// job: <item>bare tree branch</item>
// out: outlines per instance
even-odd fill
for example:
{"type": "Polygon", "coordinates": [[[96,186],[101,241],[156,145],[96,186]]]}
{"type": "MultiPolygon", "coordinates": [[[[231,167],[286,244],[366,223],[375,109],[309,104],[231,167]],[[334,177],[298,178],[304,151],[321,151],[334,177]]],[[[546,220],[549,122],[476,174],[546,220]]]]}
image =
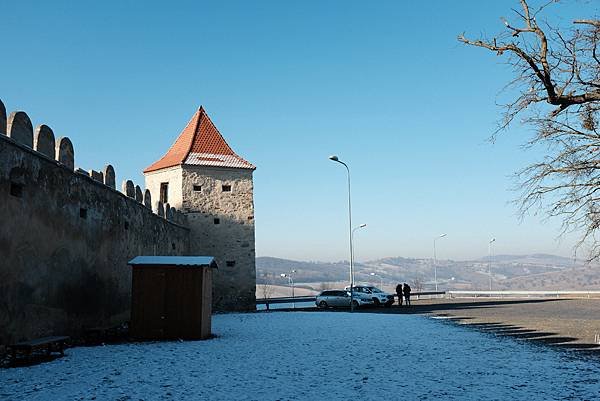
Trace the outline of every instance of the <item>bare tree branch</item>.
{"type": "Polygon", "coordinates": [[[528,213],[543,212],[548,217],[558,217],[563,221],[562,232],[581,231],[580,246],[587,242],[590,246],[590,259],[600,259],[600,243],[598,239],[600,224],[600,136],[599,128],[600,112],[600,58],[598,54],[598,45],[600,38],[600,21],[593,19],[580,19],[573,21],[573,25],[559,29],[545,24],[543,28],[537,23],[537,15],[555,1],[548,1],[532,13],[527,0],[520,0],[520,10],[514,10],[517,23],[512,23],[501,17],[506,30],[491,39],[469,39],[463,34],[458,37],[459,42],[493,51],[499,56],[505,56],[515,75],[506,87],[517,90],[517,94],[510,103],[503,105],[504,111],[498,130],[508,128],[517,116],[522,116],[520,122],[535,127],[535,135],[525,143],[526,147],[545,149],[546,156],[540,161],[524,168],[516,174],[521,195],[516,201],[523,216],[528,213]]]}
{"type": "Polygon", "coordinates": [[[596,20],[574,20],[573,23],[576,24],[586,24],[594,26],[600,28],[600,21],[596,20]]]}

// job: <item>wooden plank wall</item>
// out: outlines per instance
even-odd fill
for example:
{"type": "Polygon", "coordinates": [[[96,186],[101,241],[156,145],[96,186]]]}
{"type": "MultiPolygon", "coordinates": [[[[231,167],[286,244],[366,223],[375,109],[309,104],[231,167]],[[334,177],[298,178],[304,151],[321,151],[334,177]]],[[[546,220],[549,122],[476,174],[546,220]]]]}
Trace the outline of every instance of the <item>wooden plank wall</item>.
{"type": "Polygon", "coordinates": [[[131,334],[133,338],[142,339],[209,339],[211,335],[212,291],[212,268],[196,268],[169,266],[161,267],[153,266],[149,267],[137,266],[133,270],[132,291],[131,334]]]}

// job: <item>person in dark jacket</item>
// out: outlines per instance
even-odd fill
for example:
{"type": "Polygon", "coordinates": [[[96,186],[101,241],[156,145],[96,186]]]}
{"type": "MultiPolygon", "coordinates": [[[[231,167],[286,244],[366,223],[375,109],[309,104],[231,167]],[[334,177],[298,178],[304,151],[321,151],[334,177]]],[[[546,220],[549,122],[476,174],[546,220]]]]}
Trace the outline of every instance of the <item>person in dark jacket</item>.
{"type": "Polygon", "coordinates": [[[411,305],[410,300],[411,287],[406,283],[404,283],[402,292],[403,291],[406,302],[406,305],[409,306],[411,305]]]}
{"type": "Polygon", "coordinates": [[[402,284],[398,283],[398,284],[396,287],[396,292],[398,299],[398,305],[401,306],[402,306],[403,302],[403,297],[402,284]]]}

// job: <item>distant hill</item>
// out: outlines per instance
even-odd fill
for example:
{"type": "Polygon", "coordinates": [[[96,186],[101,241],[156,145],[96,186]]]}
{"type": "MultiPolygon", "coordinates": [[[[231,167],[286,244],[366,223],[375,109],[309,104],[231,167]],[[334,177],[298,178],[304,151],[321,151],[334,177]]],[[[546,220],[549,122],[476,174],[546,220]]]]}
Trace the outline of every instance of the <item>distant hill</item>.
{"type": "MultiPolygon", "coordinates": [[[[583,262],[560,256],[544,254],[531,254],[529,255],[496,255],[492,257],[491,271],[493,280],[492,285],[494,289],[534,290],[545,289],[568,289],[572,290],[591,289],[600,289],[600,266],[595,265],[591,266],[583,262]]],[[[306,262],[270,257],[258,257],[257,262],[257,283],[268,281],[284,284],[285,280],[279,275],[295,270],[294,280],[299,286],[303,285],[307,288],[325,288],[330,283],[348,283],[349,265],[347,261],[333,262],[306,262]]],[[[408,282],[422,289],[431,289],[435,288],[433,261],[428,259],[389,257],[355,264],[355,275],[357,283],[381,283],[385,286],[393,286],[398,282],[408,282]]],[[[489,288],[489,261],[487,257],[465,261],[437,260],[438,285],[440,289],[484,290],[489,288]]]]}
{"type": "MultiPolygon", "coordinates": [[[[495,262],[514,262],[525,263],[542,264],[566,266],[571,266],[576,263],[583,264],[582,260],[576,261],[572,258],[564,257],[555,255],[545,254],[512,255],[504,255],[494,255],[491,259],[495,262]]],[[[488,262],[488,256],[483,256],[477,260],[488,262]]]]}
{"type": "Polygon", "coordinates": [[[339,279],[348,277],[348,263],[343,261],[334,263],[316,262],[306,262],[270,257],[259,257],[256,259],[257,271],[257,282],[263,282],[266,274],[274,277],[278,277],[282,274],[286,274],[294,270],[298,271],[295,273],[296,281],[311,282],[321,282],[338,281],[339,279]]]}

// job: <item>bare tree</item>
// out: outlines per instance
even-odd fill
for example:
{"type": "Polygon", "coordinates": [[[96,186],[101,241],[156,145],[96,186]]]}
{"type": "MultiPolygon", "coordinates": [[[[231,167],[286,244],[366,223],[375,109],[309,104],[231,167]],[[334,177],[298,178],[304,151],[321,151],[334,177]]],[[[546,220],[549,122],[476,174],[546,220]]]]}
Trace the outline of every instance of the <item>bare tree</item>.
{"type": "Polygon", "coordinates": [[[538,22],[538,15],[555,1],[550,1],[533,11],[526,0],[520,0],[520,10],[514,10],[514,23],[504,18],[505,31],[490,39],[471,40],[460,34],[458,40],[468,45],[484,48],[504,57],[513,70],[514,78],[505,88],[516,89],[517,95],[512,101],[503,106],[504,112],[498,129],[492,137],[512,123],[517,116],[522,117],[522,122],[535,128],[535,134],[525,144],[529,147],[543,147],[547,154],[542,160],[528,166],[516,173],[520,195],[516,202],[523,217],[530,212],[536,214],[541,211],[548,217],[559,217],[562,221],[563,234],[568,231],[582,231],[578,247],[585,243],[590,245],[590,260],[600,258],[600,244],[596,237],[600,223],[600,133],[598,123],[600,115],[600,58],[598,47],[600,35],[600,19],[578,19],[562,29],[538,22]]]}
{"type": "Polygon", "coordinates": [[[424,282],[423,277],[421,274],[417,274],[413,280],[413,284],[414,286],[415,292],[422,292],[424,288],[424,282]]]}
{"type": "Polygon", "coordinates": [[[258,284],[259,293],[265,301],[266,309],[269,310],[269,300],[273,293],[275,288],[273,284],[273,277],[267,273],[262,274],[262,282],[258,284]]]}
{"type": "Polygon", "coordinates": [[[332,284],[329,282],[321,282],[319,286],[319,290],[321,291],[328,290],[332,288],[332,284]]]}

